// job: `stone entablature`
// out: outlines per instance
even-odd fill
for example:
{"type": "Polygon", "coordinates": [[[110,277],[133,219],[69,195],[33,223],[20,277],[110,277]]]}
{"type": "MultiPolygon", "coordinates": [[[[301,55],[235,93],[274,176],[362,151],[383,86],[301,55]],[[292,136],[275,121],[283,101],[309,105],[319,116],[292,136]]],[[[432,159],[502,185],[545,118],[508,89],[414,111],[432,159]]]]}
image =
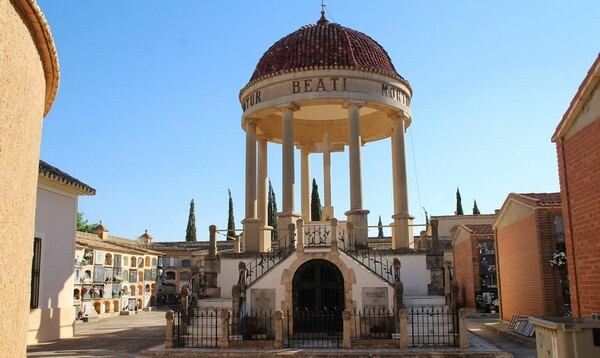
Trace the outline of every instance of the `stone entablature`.
{"type": "Polygon", "coordinates": [[[392,132],[393,124],[388,114],[393,111],[401,111],[407,118],[406,128],[410,125],[410,100],[413,93],[408,86],[402,82],[386,76],[365,72],[345,70],[317,70],[292,73],[274,77],[255,83],[244,90],[239,97],[244,112],[241,126],[245,127],[245,118],[260,118],[257,124],[257,129],[266,140],[282,143],[279,106],[293,102],[299,108],[294,114],[294,124],[296,145],[323,142],[323,132],[330,130],[330,144],[341,144],[348,143],[347,111],[343,107],[348,100],[364,102],[361,108],[361,122],[368,123],[361,131],[361,137],[364,143],[389,137],[392,132]]]}

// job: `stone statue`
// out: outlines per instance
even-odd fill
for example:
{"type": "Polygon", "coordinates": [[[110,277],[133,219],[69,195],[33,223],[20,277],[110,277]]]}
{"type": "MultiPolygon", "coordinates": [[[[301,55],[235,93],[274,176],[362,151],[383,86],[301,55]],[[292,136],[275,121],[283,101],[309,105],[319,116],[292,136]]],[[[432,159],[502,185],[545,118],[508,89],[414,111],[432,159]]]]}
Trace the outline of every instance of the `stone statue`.
{"type": "Polygon", "coordinates": [[[396,310],[404,308],[403,299],[403,284],[401,280],[400,272],[401,268],[401,263],[398,258],[394,258],[393,263],[394,295],[394,305],[396,310]]]}

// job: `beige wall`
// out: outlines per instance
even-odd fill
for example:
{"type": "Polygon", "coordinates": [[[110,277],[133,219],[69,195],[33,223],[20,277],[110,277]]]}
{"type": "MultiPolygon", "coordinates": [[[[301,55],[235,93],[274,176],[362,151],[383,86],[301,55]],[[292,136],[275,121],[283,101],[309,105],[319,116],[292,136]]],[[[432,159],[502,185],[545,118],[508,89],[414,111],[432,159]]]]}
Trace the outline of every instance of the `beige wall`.
{"type": "Polygon", "coordinates": [[[25,357],[29,303],[30,280],[36,189],[42,120],[45,107],[46,83],[42,64],[31,34],[23,19],[15,9],[13,1],[0,1],[0,27],[2,35],[0,39],[0,126],[0,199],[0,239],[2,243],[0,250],[0,286],[4,292],[9,292],[0,301],[0,350],[5,357],[25,357]]]}

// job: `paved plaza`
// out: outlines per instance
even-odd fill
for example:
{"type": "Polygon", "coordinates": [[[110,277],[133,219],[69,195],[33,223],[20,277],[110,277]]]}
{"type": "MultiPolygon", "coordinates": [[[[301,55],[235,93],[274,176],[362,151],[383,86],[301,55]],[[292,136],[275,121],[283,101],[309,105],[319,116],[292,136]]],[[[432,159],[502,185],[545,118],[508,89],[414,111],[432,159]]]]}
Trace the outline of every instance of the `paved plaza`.
{"type": "Polygon", "coordinates": [[[88,357],[123,358],[138,357],[138,352],[162,344],[164,340],[165,326],[165,311],[155,311],[153,312],[143,312],[136,315],[126,316],[117,316],[84,323],[76,323],[75,328],[75,337],[54,342],[28,346],[28,357],[88,357]]]}
{"type": "MultiPolygon", "coordinates": [[[[75,337],[45,344],[34,345],[28,347],[28,357],[103,357],[107,358],[118,357],[140,357],[139,352],[162,345],[164,337],[164,311],[156,311],[152,312],[145,312],[129,316],[118,316],[85,323],[77,323],[75,327],[75,337]]],[[[486,327],[498,321],[493,320],[473,319],[469,321],[471,351],[503,351],[512,353],[515,358],[535,358],[535,350],[505,337],[486,327]]]]}

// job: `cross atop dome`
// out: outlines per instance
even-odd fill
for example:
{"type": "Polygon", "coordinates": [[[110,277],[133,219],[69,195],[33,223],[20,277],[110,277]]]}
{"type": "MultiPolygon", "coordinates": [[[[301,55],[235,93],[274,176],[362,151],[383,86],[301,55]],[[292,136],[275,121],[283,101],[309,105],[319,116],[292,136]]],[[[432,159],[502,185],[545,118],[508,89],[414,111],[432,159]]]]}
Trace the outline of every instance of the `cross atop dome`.
{"type": "Polygon", "coordinates": [[[324,0],[322,0],[321,3],[321,16],[319,20],[317,22],[318,25],[325,25],[329,23],[325,16],[325,10],[326,6],[324,0]]]}

